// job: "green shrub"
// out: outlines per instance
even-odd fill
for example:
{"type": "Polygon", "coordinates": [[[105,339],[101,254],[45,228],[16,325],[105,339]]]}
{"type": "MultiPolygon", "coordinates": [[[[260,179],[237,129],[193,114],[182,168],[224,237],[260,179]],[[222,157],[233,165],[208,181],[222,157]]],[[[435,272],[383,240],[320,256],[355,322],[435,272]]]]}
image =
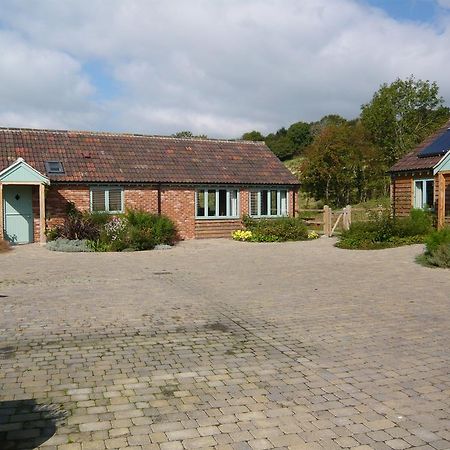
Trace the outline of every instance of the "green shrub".
{"type": "Polygon", "coordinates": [[[308,239],[308,230],[306,225],[302,219],[298,218],[285,217],[270,219],[253,219],[248,217],[244,217],[243,221],[248,231],[251,231],[252,235],[251,240],[257,242],[274,242],[291,241],[304,240],[308,239]]]}
{"type": "Polygon", "coordinates": [[[86,244],[92,251],[97,252],[107,252],[112,251],[111,246],[111,245],[106,242],[99,239],[96,240],[88,240],[87,239],[86,244]]]}
{"type": "Polygon", "coordinates": [[[128,210],[125,217],[129,225],[133,228],[142,230],[151,229],[152,231],[152,239],[156,245],[159,244],[164,244],[173,245],[176,240],[177,232],[176,227],[173,221],[167,217],[163,215],[152,214],[141,210],[128,210]]]}
{"type": "Polygon", "coordinates": [[[74,240],[59,238],[46,244],[46,248],[53,251],[68,252],[89,252],[93,251],[89,245],[87,240],[74,240]]]}
{"type": "Polygon", "coordinates": [[[177,233],[175,225],[169,218],[139,210],[128,210],[124,215],[111,218],[108,223],[104,226],[98,238],[90,240],[90,246],[96,251],[114,251],[137,250],[148,250],[152,249],[157,245],[173,245],[176,240],[177,233]]]}
{"type": "Polygon", "coordinates": [[[177,237],[177,231],[175,225],[169,218],[139,210],[128,210],[124,215],[112,216],[106,213],[92,212],[79,212],[74,205],[69,203],[67,210],[67,217],[64,224],[47,231],[48,240],[62,238],[68,240],[81,240],[86,241],[86,246],[92,251],[102,252],[107,251],[142,250],[152,249],[157,245],[173,245],[177,237]]]}
{"type": "Polygon", "coordinates": [[[450,268],[450,244],[441,244],[431,253],[427,251],[421,255],[417,258],[417,262],[421,263],[421,264],[429,267],[450,268]]]}
{"type": "Polygon", "coordinates": [[[426,248],[424,253],[416,258],[418,263],[430,267],[450,268],[450,228],[448,227],[430,233],[425,240],[426,248]]]}
{"type": "Polygon", "coordinates": [[[450,227],[445,227],[445,228],[433,232],[429,234],[425,240],[426,250],[428,253],[432,253],[436,251],[440,246],[445,245],[450,245],[450,227]]]}
{"type": "Polygon", "coordinates": [[[403,237],[412,236],[423,236],[429,233],[433,230],[433,217],[430,212],[418,209],[413,209],[411,212],[409,217],[395,220],[395,226],[396,234],[403,237]]]}
{"type": "Polygon", "coordinates": [[[101,233],[110,219],[109,215],[105,213],[95,212],[80,212],[73,203],[69,202],[66,208],[66,214],[67,216],[63,224],[50,229],[46,231],[47,239],[51,241],[59,238],[71,240],[95,240],[99,239],[101,233]]]}
{"type": "Polygon", "coordinates": [[[130,227],[129,231],[127,236],[129,240],[127,248],[141,251],[144,250],[149,250],[153,249],[156,245],[155,237],[152,228],[148,228],[130,227]]]}
{"type": "Polygon", "coordinates": [[[165,244],[168,245],[172,245],[176,242],[177,238],[177,232],[175,224],[172,220],[165,216],[161,215],[162,216],[156,216],[157,219],[154,224],[153,229],[154,237],[156,245],[161,245],[165,244]]]}
{"type": "Polygon", "coordinates": [[[343,231],[340,239],[336,246],[349,249],[376,249],[387,248],[420,243],[423,243],[425,237],[432,229],[432,216],[427,212],[419,210],[412,210],[409,217],[395,219],[390,217],[388,213],[372,215],[370,221],[366,222],[356,222],[352,224],[349,230],[343,231]]]}

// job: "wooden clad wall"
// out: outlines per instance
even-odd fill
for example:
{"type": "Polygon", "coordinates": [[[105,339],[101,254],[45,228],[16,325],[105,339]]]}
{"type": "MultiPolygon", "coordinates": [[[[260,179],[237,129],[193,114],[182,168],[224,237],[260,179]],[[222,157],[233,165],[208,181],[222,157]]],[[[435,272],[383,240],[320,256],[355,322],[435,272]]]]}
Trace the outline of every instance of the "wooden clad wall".
{"type": "Polygon", "coordinates": [[[445,221],[446,225],[450,225],[450,174],[446,174],[445,177],[446,182],[445,201],[445,221]]]}
{"type": "Polygon", "coordinates": [[[195,238],[231,238],[232,232],[243,227],[241,220],[196,220],[195,225],[195,238]]]}
{"type": "Polygon", "coordinates": [[[413,180],[412,176],[402,176],[398,177],[394,177],[392,180],[393,206],[394,210],[394,215],[397,217],[401,217],[408,216],[413,206],[413,180]]]}

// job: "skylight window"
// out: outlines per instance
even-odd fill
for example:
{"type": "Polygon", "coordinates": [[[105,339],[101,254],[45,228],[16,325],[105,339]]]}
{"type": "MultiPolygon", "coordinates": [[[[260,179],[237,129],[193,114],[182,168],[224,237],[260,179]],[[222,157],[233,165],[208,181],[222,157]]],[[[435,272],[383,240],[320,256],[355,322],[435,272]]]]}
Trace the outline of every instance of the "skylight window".
{"type": "Polygon", "coordinates": [[[46,161],[45,164],[46,170],[48,174],[62,174],[64,173],[64,169],[63,164],[59,161],[46,161]]]}

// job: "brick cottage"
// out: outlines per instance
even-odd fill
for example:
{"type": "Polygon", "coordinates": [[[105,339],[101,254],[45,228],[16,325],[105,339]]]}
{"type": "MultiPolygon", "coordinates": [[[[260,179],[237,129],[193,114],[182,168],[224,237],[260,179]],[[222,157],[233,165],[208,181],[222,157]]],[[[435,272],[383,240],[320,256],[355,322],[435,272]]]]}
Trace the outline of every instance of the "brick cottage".
{"type": "Polygon", "coordinates": [[[124,212],[128,207],[169,216],[176,224],[181,238],[228,237],[232,231],[242,226],[242,217],[247,214],[253,217],[273,217],[294,215],[297,199],[298,181],[262,142],[235,141],[203,139],[186,139],[130,134],[28,129],[0,128],[0,225],[4,238],[14,243],[45,242],[45,229],[62,222],[65,216],[68,202],[73,202],[78,209],[85,211],[101,211],[113,214],[124,212]]]}

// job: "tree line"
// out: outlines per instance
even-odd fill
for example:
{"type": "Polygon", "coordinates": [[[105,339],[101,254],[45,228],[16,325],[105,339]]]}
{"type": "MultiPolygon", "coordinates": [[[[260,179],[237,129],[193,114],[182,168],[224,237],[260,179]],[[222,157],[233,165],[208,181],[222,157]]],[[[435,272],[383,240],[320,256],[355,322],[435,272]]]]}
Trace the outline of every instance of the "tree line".
{"type": "Polygon", "coordinates": [[[300,121],[265,136],[259,131],[251,131],[243,134],[242,139],[247,140],[264,141],[271,150],[282,160],[295,159],[295,171],[299,177],[302,190],[314,198],[335,206],[362,202],[388,194],[389,182],[386,172],[398,159],[410,151],[425,138],[446,122],[450,117],[450,109],[446,106],[436,83],[411,77],[403,80],[399,78],[390,84],[382,84],[368,103],[362,105],[359,117],[349,120],[337,115],[327,115],[318,121],[309,123],[300,121]]]}

